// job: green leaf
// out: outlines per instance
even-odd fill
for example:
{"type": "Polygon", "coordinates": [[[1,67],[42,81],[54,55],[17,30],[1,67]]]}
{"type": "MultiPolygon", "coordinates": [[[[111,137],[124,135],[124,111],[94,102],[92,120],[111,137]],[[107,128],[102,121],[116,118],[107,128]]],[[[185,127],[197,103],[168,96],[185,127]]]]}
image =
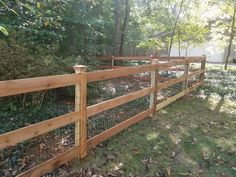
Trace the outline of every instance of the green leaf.
{"type": "Polygon", "coordinates": [[[8,32],[4,27],[0,26],[0,30],[4,35],[8,36],[10,34],[8,32]]]}
{"type": "Polygon", "coordinates": [[[22,2],[22,6],[29,10],[34,14],[35,14],[35,9],[31,6],[27,4],[23,4],[22,2]]]}
{"type": "Polygon", "coordinates": [[[4,2],[1,0],[0,1],[0,3],[4,5],[2,6],[4,6],[8,9],[9,9],[5,2],[4,2]]]}
{"type": "Polygon", "coordinates": [[[40,2],[37,2],[37,7],[40,8],[41,8],[41,6],[40,2]]]}
{"type": "Polygon", "coordinates": [[[15,10],[11,9],[10,10],[10,11],[17,15],[18,16],[19,16],[17,12],[15,10]]]}

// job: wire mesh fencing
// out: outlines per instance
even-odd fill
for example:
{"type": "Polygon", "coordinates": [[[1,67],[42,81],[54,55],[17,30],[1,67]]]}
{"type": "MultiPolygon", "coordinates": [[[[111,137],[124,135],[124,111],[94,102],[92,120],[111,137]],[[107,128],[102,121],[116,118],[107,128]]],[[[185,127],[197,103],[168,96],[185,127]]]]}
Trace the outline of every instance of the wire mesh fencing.
{"type": "MultiPolygon", "coordinates": [[[[74,103],[70,99],[64,100],[64,92],[74,92],[74,87],[67,88],[53,89],[43,94],[37,92],[19,95],[14,98],[5,98],[0,101],[6,105],[7,105],[8,101],[15,103],[11,105],[10,112],[8,107],[1,106],[0,123],[0,134],[2,134],[22,128],[44,121],[48,120],[52,118],[72,112],[74,109],[74,103]]],[[[74,125],[72,124],[66,126],[35,137],[12,146],[0,150],[0,176],[9,177],[15,176],[30,169],[35,166],[50,159],[74,146],[74,125]]],[[[73,98],[75,96],[72,94],[73,98]]]]}
{"type": "MultiPolygon", "coordinates": [[[[144,72],[146,73],[133,74],[125,77],[121,77],[107,80],[103,81],[96,81],[88,84],[88,105],[92,105],[115,98],[137,91],[138,91],[151,86],[150,72],[144,72]]],[[[149,96],[146,96],[135,100],[121,105],[116,107],[102,112],[92,116],[88,118],[88,139],[120,123],[142,111],[146,110],[149,105],[149,96]]]]}
{"type": "Polygon", "coordinates": [[[88,121],[88,139],[93,137],[114,126],[126,120],[131,117],[132,117],[145,110],[149,108],[149,101],[150,96],[146,96],[141,98],[140,98],[122,105],[116,107],[105,111],[90,117],[88,121]]]}
{"type": "Polygon", "coordinates": [[[150,86],[151,85],[150,72],[144,72],[146,73],[142,73],[130,75],[126,77],[122,77],[101,81],[96,81],[88,84],[88,106],[111,99],[127,94],[132,92],[137,91],[150,86]]]}

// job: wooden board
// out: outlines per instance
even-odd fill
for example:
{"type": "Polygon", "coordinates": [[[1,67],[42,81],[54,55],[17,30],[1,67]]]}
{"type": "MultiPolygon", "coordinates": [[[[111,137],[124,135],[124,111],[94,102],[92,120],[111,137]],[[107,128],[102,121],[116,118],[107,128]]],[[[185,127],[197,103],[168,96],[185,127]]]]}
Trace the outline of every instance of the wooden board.
{"type": "Polygon", "coordinates": [[[203,71],[203,72],[200,76],[200,80],[203,81],[204,80],[205,68],[206,62],[206,58],[205,56],[205,61],[204,59],[201,63],[201,68],[203,71]]]}
{"type": "Polygon", "coordinates": [[[186,78],[185,76],[181,76],[180,78],[171,79],[169,80],[158,84],[158,90],[163,89],[175,84],[182,82],[184,82],[186,78]]]}
{"type": "Polygon", "coordinates": [[[93,105],[88,107],[87,109],[87,113],[88,117],[89,117],[96,114],[104,111],[118,106],[123,104],[134,100],[145,96],[150,94],[150,93],[154,92],[155,87],[151,87],[130,93],[129,94],[114,98],[114,99],[109,100],[93,105]]]}
{"type": "Polygon", "coordinates": [[[98,60],[107,61],[111,61],[113,56],[97,56],[96,59],[98,60]]]}
{"type": "Polygon", "coordinates": [[[75,158],[79,155],[79,147],[74,147],[64,152],[45,162],[40,164],[25,172],[17,176],[18,177],[39,177],[45,174],[49,173],[53,171],[60,166],[65,163],[75,158]]]}
{"type": "Polygon", "coordinates": [[[152,113],[153,109],[148,109],[126,120],[103,132],[98,135],[97,135],[92,138],[88,140],[88,147],[91,148],[102,142],[112,136],[118,133],[128,127],[140,121],[152,113]]]}
{"type": "MultiPolygon", "coordinates": [[[[153,91],[150,95],[150,99],[149,106],[150,109],[153,108],[153,113],[149,115],[149,116],[153,118],[155,114],[156,111],[155,110],[157,98],[157,91],[158,79],[159,81],[158,77],[160,77],[159,74],[159,67],[155,70],[151,71],[151,87],[154,87],[154,93],[153,91]]],[[[152,60],[152,64],[158,64],[158,60],[152,60]]]]}
{"type": "Polygon", "coordinates": [[[203,85],[203,81],[201,81],[188,88],[186,92],[187,94],[191,92],[200,86],[203,85]]]}
{"type": "Polygon", "coordinates": [[[121,56],[116,56],[118,57],[114,56],[113,57],[111,56],[101,56],[97,57],[98,60],[109,61],[113,60],[111,59],[118,60],[150,60],[153,59],[149,56],[129,56],[125,57],[121,56]]]}
{"type": "Polygon", "coordinates": [[[88,82],[98,81],[103,80],[114,78],[121,77],[133,74],[141,73],[150,71],[156,69],[154,68],[158,66],[156,65],[145,65],[143,66],[139,66],[129,67],[114,69],[98,71],[89,72],[85,73],[87,74],[87,78],[88,82]]]}
{"type": "Polygon", "coordinates": [[[185,91],[186,90],[182,91],[181,92],[177,94],[172,97],[169,98],[162,102],[157,104],[156,109],[157,111],[161,109],[175,101],[181,97],[185,95],[185,91]]]}
{"type": "Polygon", "coordinates": [[[184,69],[180,67],[161,67],[161,69],[160,67],[161,71],[184,71],[184,69]]]}
{"type": "Polygon", "coordinates": [[[174,60],[184,60],[188,59],[192,60],[192,62],[196,61],[198,62],[200,60],[204,60],[204,56],[199,56],[181,57],[177,56],[167,57],[151,56],[126,56],[122,57],[108,56],[97,56],[97,59],[100,60],[108,61],[112,60],[112,58],[115,60],[148,60],[157,59],[161,61],[174,60]]]}
{"type": "Polygon", "coordinates": [[[204,73],[204,69],[200,69],[200,70],[195,71],[189,74],[188,77],[189,78],[193,77],[194,76],[200,75],[200,74],[204,73]]]}
{"type": "Polygon", "coordinates": [[[80,128],[80,158],[83,158],[87,156],[87,82],[86,73],[81,73],[81,77],[80,94],[80,128]]]}
{"type": "Polygon", "coordinates": [[[0,97],[5,96],[7,96],[19,94],[31,92],[43,90],[55,88],[69,86],[77,84],[80,84],[80,78],[79,74],[71,74],[67,75],[60,75],[54,76],[38,77],[34,78],[22,79],[14,80],[0,81],[0,97]]]}
{"type": "Polygon", "coordinates": [[[154,55],[153,60],[154,58],[160,60],[160,61],[175,60],[190,60],[194,62],[195,61],[204,60],[205,56],[193,56],[181,57],[177,56],[165,57],[155,57],[154,55]]]}
{"type": "Polygon", "coordinates": [[[67,125],[72,123],[78,120],[79,114],[79,112],[73,112],[61,116],[44,121],[25,127],[19,129],[0,135],[0,149],[7,148],[5,147],[16,145],[16,144],[24,141],[34,137],[38,136],[56,129],[67,125]]]}
{"type": "Polygon", "coordinates": [[[189,63],[200,63],[202,61],[206,60],[206,58],[204,55],[203,57],[199,57],[189,58],[189,63]]]}
{"type": "Polygon", "coordinates": [[[133,56],[129,57],[113,57],[114,60],[151,60],[153,59],[149,56],[133,56]]]}
{"type": "Polygon", "coordinates": [[[113,68],[110,64],[110,66],[99,66],[99,68],[106,69],[115,69],[120,68],[131,67],[129,66],[113,66],[113,68]]]}
{"type": "Polygon", "coordinates": [[[172,67],[178,65],[183,65],[187,63],[189,61],[187,60],[174,60],[176,61],[172,61],[165,63],[159,63],[158,65],[160,66],[160,70],[164,70],[168,67],[172,67]]]}

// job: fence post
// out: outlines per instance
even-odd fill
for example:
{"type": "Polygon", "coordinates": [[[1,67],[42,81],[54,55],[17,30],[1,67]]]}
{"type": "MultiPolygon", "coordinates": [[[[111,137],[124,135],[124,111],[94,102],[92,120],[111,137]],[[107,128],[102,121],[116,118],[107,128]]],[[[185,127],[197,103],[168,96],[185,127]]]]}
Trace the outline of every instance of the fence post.
{"type": "Polygon", "coordinates": [[[75,146],[80,146],[79,151],[80,158],[84,158],[87,154],[87,81],[86,74],[87,66],[81,65],[77,65],[73,67],[75,71],[75,73],[80,73],[81,81],[81,83],[76,85],[75,88],[75,111],[79,111],[79,119],[75,124],[75,146]]]}
{"type": "Polygon", "coordinates": [[[185,81],[183,85],[183,90],[185,90],[185,96],[187,93],[188,85],[188,81],[189,67],[190,63],[188,62],[190,61],[188,57],[187,59],[187,63],[185,64],[184,73],[185,77],[185,81]]]}
{"type": "MultiPolygon", "coordinates": [[[[156,111],[157,97],[157,88],[158,80],[159,72],[159,68],[156,68],[155,66],[155,70],[152,70],[151,73],[151,87],[154,87],[155,88],[153,93],[150,94],[150,105],[149,107],[150,109],[153,108],[153,112],[150,116],[150,117],[154,117],[156,111]]],[[[158,64],[158,60],[156,59],[152,59],[151,61],[152,63],[150,64],[154,65],[158,64]]]]}
{"type": "Polygon", "coordinates": [[[204,56],[204,60],[202,61],[201,62],[201,69],[204,69],[204,71],[200,76],[200,81],[203,81],[204,79],[205,69],[206,61],[206,57],[204,54],[203,58],[204,56]]]}
{"type": "Polygon", "coordinates": [[[114,61],[114,56],[112,56],[111,61],[111,69],[115,68],[114,67],[115,62],[114,61]]]}

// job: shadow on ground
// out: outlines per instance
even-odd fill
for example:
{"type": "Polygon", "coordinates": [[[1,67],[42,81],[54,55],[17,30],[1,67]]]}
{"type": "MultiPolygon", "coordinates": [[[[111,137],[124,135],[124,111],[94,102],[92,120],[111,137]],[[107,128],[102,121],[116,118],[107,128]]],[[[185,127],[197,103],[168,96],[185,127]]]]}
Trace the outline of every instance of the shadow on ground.
{"type": "Polygon", "coordinates": [[[177,101],[159,112],[153,119],[149,118],[127,129],[113,138],[111,138],[90,152],[88,157],[81,162],[76,162],[72,168],[68,176],[91,176],[95,175],[108,176],[163,176],[172,176],[179,177],[183,176],[216,177],[236,177],[236,104],[227,100],[208,97],[204,99],[190,96],[177,101]]]}

